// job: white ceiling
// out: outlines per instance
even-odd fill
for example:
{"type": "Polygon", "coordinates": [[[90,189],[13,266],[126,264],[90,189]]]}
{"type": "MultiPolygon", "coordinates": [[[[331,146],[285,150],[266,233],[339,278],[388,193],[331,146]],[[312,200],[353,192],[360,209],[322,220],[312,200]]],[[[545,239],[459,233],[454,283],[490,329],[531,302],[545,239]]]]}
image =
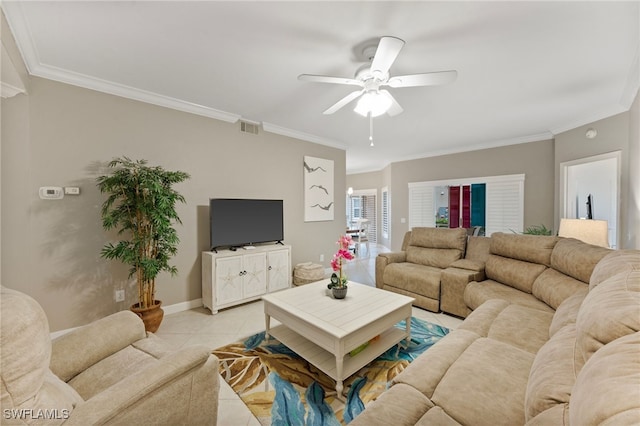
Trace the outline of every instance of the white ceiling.
{"type": "Polygon", "coordinates": [[[630,2],[332,2],[208,1],[14,2],[5,0],[1,4],[31,74],[230,121],[241,119],[262,123],[265,130],[346,149],[348,173],[377,170],[394,161],[551,138],[554,134],[628,110],[639,85],[638,69],[640,2],[630,2]],[[407,41],[389,73],[395,75],[456,69],[458,81],[446,86],[390,89],[405,111],[396,117],[382,116],[373,120],[375,148],[368,147],[369,121],[346,107],[331,116],[321,112],[351,91],[354,87],[297,81],[297,75],[304,73],[352,77],[359,66],[354,48],[365,41],[387,34],[407,41]]]}

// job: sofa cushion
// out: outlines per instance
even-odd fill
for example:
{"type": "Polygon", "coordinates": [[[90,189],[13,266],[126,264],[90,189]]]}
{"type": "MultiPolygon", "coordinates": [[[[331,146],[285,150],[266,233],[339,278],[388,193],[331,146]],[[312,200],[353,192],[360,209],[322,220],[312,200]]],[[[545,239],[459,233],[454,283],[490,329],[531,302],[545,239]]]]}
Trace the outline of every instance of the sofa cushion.
{"type": "Polygon", "coordinates": [[[571,424],[582,425],[625,425],[638,424],[640,419],[640,355],[640,332],[636,332],[617,339],[598,350],[585,364],[577,378],[570,401],[570,414],[571,424]]]}
{"type": "Polygon", "coordinates": [[[427,411],[435,405],[424,395],[412,387],[404,384],[397,384],[381,394],[378,398],[367,406],[366,411],[355,417],[349,424],[355,426],[359,425],[364,426],[379,425],[383,426],[392,425],[415,425],[423,415],[427,411]]]}
{"type": "Polygon", "coordinates": [[[531,235],[508,234],[499,232],[492,234],[490,248],[491,253],[497,255],[518,260],[550,266],[550,261],[552,251],[559,237],[531,235]]]}
{"type": "Polygon", "coordinates": [[[467,330],[475,333],[483,337],[487,337],[510,345],[534,354],[549,340],[548,329],[553,317],[553,313],[513,304],[504,300],[493,299],[484,303],[477,309],[471,312],[465,321],[456,330],[467,330]]]}
{"type": "Polygon", "coordinates": [[[560,238],[553,250],[551,256],[551,267],[556,270],[564,274],[579,280],[585,283],[589,283],[591,275],[597,263],[610,253],[610,249],[605,248],[588,244],[576,239],[570,238],[560,238]]]}
{"type": "Polygon", "coordinates": [[[488,278],[527,293],[532,293],[533,282],[548,268],[544,265],[491,254],[486,262],[485,273],[488,278]]]}
{"type": "Polygon", "coordinates": [[[620,337],[640,331],[640,270],[620,273],[606,280],[590,291],[583,301],[577,317],[577,348],[586,361],[603,346],[620,337]]]}
{"type": "Polygon", "coordinates": [[[492,280],[485,280],[480,282],[472,282],[467,285],[464,294],[464,299],[467,306],[473,310],[478,308],[481,304],[491,299],[500,299],[520,305],[553,313],[553,309],[532,295],[492,280]]]}
{"type": "Polygon", "coordinates": [[[584,291],[576,294],[568,298],[560,304],[555,313],[549,329],[549,336],[552,337],[555,333],[568,324],[575,324],[580,307],[588,292],[584,291]]]}
{"type": "Polygon", "coordinates": [[[607,279],[621,272],[635,270],[640,270],[640,250],[614,250],[605,256],[595,267],[591,275],[589,283],[589,288],[591,289],[607,279]]]}
{"type": "Polygon", "coordinates": [[[564,300],[577,293],[586,294],[588,291],[588,285],[581,281],[549,267],[537,277],[532,286],[532,294],[556,310],[564,300]]]}
{"type": "Polygon", "coordinates": [[[568,406],[575,379],[584,362],[579,354],[575,352],[576,338],[576,329],[575,324],[569,324],[556,333],[537,353],[530,372],[525,399],[525,414],[527,422],[541,413],[557,405],[563,405],[568,406]]]}
{"type": "Polygon", "coordinates": [[[486,426],[524,424],[524,399],[527,381],[534,355],[504,343],[488,338],[481,338],[474,341],[453,363],[436,388],[431,399],[435,405],[439,406],[451,417],[462,424],[486,426]]]}
{"type": "Polygon", "coordinates": [[[454,262],[462,257],[463,251],[456,249],[434,248],[429,248],[414,246],[408,246],[406,253],[407,261],[411,263],[445,269],[454,262]]]}
{"type": "Polygon", "coordinates": [[[442,228],[420,227],[412,228],[409,244],[411,246],[430,248],[447,249],[455,249],[464,253],[467,237],[466,230],[463,228],[454,228],[452,229],[442,228]]]}
{"type": "Polygon", "coordinates": [[[483,263],[486,261],[490,253],[491,238],[482,236],[472,236],[468,237],[466,249],[464,258],[467,259],[483,263]]]}
{"type": "Polygon", "coordinates": [[[404,263],[393,263],[388,265],[385,269],[383,275],[383,280],[384,284],[411,292],[421,294],[433,299],[439,300],[440,288],[440,277],[442,270],[438,268],[406,262],[404,263]]]}
{"type": "Polygon", "coordinates": [[[412,229],[409,240],[409,244],[406,249],[407,257],[407,262],[440,268],[444,269],[463,256],[467,239],[465,230],[461,228],[451,229],[421,227],[417,227],[412,229]]]}
{"type": "MultiPolygon", "coordinates": [[[[460,423],[451,417],[440,407],[434,406],[425,413],[415,425],[416,426],[431,426],[435,425],[442,426],[460,426],[460,423]]],[[[390,423],[383,426],[387,426],[390,424],[396,425],[396,423],[390,423]]]]}
{"type": "Polygon", "coordinates": [[[458,357],[466,351],[471,344],[481,337],[477,334],[466,330],[456,330],[448,334],[411,363],[408,367],[392,379],[392,383],[402,383],[414,387],[429,398],[431,398],[436,388],[445,375],[456,361],[458,357]]]}

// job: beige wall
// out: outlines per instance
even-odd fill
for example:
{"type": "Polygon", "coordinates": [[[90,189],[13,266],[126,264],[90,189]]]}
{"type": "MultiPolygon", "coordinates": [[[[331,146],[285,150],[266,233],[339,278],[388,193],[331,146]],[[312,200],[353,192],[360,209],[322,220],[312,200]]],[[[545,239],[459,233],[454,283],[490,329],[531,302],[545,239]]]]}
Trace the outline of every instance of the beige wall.
{"type": "Polygon", "coordinates": [[[555,171],[556,175],[554,216],[556,220],[556,230],[559,223],[560,199],[559,187],[560,183],[560,163],[615,151],[621,151],[621,158],[620,209],[618,241],[619,248],[637,248],[637,230],[638,210],[638,200],[637,196],[638,186],[637,172],[638,162],[638,137],[637,133],[638,119],[638,101],[637,96],[633,108],[629,111],[558,134],[555,139],[555,171]],[[585,133],[588,128],[593,128],[597,130],[597,136],[593,139],[586,138],[585,133]],[[635,180],[630,183],[632,165],[635,161],[634,172],[635,180]],[[635,136],[631,138],[631,130],[635,121],[636,132],[635,136]],[[631,155],[635,150],[635,156],[631,155]]]}
{"type": "Polygon", "coordinates": [[[386,246],[396,251],[400,248],[404,234],[408,229],[408,183],[413,182],[493,176],[525,173],[525,206],[524,227],[543,224],[549,228],[553,225],[553,140],[542,141],[481,150],[393,163],[375,176],[370,173],[362,175],[347,175],[347,185],[359,189],[359,185],[367,186],[383,180],[382,186],[388,186],[390,191],[391,205],[391,243],[386,246]]]}
{"type": "Polygon", "coordinates": [[[177,187],[188,202],[177,207],[184,225],[177,227],[181,243],[173,262],[180,272],[175,278],[163,273],[158,279],[158,297],[166,306],[201,298],[201,251],[209,249],[208,201],[210,197],[262,198],[283,199],[285,207],[285,242],[292,245],[292,264],[307,261],[318,262],[321,254],[325,257],[325,268],[335,249],[335,241],[345,228],[345,199],[339,189],[345,187],[345,151],[264,132],[257,135],[240,133],[238,125],[155,106],[39,78],[31,78],[29,94],[2,100],[2,268],[2,285],[29,293],[43,305],[53,331],[77,326],[129,306],[135,299],[135,288],[127,278],[127,268],[116,262],[105,261],[98,256],[102,245],[116,235],[102,231],[99,211],[103,198],[95,186],[95,177],[105,172],[104,164],[116,156],[125,155],[135,159],[142,158],[171,170],[180,170],[190,173],[191,179],[177,187]],[[305,223],[303,217],[303,159],[307,155],[334,160],[336,198],[334,221],[305,223]],[[38,198],[38,187],[49,186],[80,186],[82,195],[55,201],[43,201],[38,198]],[[127,302],[115,304],[113,294],[116,288],[126,288],[127,302]]]}

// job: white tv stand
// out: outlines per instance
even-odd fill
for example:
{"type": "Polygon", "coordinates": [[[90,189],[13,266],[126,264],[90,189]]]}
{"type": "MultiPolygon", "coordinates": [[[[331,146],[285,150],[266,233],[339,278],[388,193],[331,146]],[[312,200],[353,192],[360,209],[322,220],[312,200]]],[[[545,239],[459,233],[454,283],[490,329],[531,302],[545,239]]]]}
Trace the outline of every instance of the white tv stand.
{"type": "Polygon", "coordinates": [[[220,309],[258,299],[265,294],[291,287],[291,246],[278,244],[253,246],[251,250],[220,250],[216,252],[207,251],[202,253],[202,297],[204,306],[211,310],[212,314],[216,314],[220,309]]]}

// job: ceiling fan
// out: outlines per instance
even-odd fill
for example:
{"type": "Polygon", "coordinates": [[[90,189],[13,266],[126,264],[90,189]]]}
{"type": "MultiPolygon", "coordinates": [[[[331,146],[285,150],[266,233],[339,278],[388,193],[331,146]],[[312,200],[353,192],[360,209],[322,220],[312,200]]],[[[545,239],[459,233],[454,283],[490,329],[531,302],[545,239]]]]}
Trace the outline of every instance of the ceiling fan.
{"type": "Polygon", "coordinates": [[[389,70],[406,42],[396,37],[386,36],[380,39],[377,45],[369,45],[363,48],[363,54],[371,62],[360,67],[356,72],[354,78],[349,78],[304,74],[299,75],[297,79],[305,81],[359,86],[361,89],[352,92],[324,111],[325,115],[334,113],[351,102],[360,97],[359,101],[354,111],[364,116],[375,117],[385,113],[394,116],[404,112],[402,108],[388,90],[381,87],[400,88],[422,86],[442,85],[455,81],[458,72],[454,70],[397,76],[389,76],[389,70]]]}

